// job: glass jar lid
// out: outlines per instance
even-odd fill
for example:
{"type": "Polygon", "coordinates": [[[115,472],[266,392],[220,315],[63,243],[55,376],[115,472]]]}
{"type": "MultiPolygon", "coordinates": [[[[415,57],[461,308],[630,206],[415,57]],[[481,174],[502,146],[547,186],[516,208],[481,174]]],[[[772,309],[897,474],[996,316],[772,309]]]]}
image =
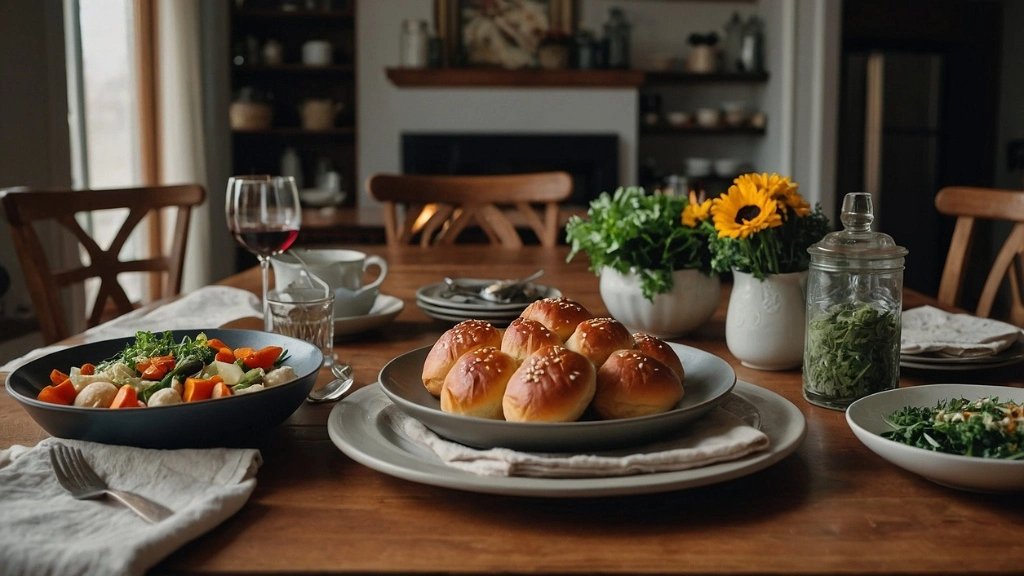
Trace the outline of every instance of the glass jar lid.
{"type": "Polygon", "coordinates": [[[904,257],[909,252],[906,248],[896,245],[891,236],[880,232],[872,232],[871,227],[873,219],[873,204],[871,195],[864,192],[848,193],[843,200],[841,219],[844,229],[827,235],[818,243],[808,248],[813,265],[826,266],[831,265],[839,267],[853,265],[852,260],[874,268],[901,268],[904,263],[904,257]]]}

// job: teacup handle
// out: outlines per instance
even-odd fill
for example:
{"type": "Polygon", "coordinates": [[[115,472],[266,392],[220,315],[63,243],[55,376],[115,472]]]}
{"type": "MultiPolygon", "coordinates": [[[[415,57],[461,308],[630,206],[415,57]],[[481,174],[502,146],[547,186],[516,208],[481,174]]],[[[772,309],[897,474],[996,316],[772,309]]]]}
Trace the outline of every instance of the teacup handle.
{"type": "Polygon", "coordinates": [[[379,256],[375,255],[368,255],[365,260],[363,266],[363,270],[364,274],[371,267],[376,266],[379,270],[379,274],[375,281],[369,284],[363,286],[363,290],[377,287],[382,283],[386,276],[388,271],[388,266],[386,260],[379,256]]]}

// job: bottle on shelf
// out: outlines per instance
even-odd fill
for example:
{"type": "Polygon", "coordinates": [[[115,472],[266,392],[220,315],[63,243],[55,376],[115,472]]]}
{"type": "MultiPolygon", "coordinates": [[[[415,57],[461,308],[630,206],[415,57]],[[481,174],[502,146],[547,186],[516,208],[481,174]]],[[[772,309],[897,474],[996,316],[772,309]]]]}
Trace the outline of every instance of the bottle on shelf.
{"type": "Polygon", "coordinates": [[[630,65],[630,43],[631,25],[626,19],[624,11],[618,7],[611,7],[609,14],[609,20],[604,26],[606,46],[606,67],[613,69],[628,69],[630,65]]]}
{"type": "Polygon", "coordinates": [[[294,178],[297,189],[301,191],[304,187],[303,172],[301,158],[295,149],[289,146],[284,149],[280,161],[280,174],[283,176],[290,176],[294,178]]]}

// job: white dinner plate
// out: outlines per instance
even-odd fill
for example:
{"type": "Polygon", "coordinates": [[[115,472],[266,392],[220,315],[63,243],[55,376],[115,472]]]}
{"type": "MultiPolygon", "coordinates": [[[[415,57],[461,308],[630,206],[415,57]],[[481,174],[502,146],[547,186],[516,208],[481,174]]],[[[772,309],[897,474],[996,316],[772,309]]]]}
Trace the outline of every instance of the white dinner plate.
{"type": "Polygon", "coordinates": [[[755,425],[770,438],[768,450],[730,461],[688,470],[601,478],[571,478],[503,477],[480,476],[446,465],[430,450],[395,431],[388,422],[386,410],[393,405],[383,393],[379,384],[370,385],[355,392],[333,408],[328,421],[329,436],[337,447],[350,458],[370,468],[392,476],[424,484],[481,493],[541,497],[597,497],[661,492],[691,488],[718,483],[745,476],[773,465],[798,448],[807,433],[805,419],[798,408],[777,394],[746,382],[738,382],[728,398],[752,405],[760,419],[755,425]]]}
{"type": "Polygon", "coordinates": [[[1024,460],[1015,461],[964,456],[931,451],[904,444],[882,437],[881,434],[891,429],[884,419],[894,412],[908,406],[935,407],[939,401],[963,397],[971,400],[995,395],[1002,401],[1024,402],[1024,389],[1009,387],[963,384],[934,384],[895,389],[870,395],[854,402],[847,408],[846,418],[855,435],[872,451],[891,463],[942,485],[963,490],[983,492],[1001,492],[1024,491],[1024,460]]]}
{"type": "Polygon", "coordinates": [[[425,312],[430,312],[436,314],[467,319],[475,319],[486,320],[495,319],[509,321],[517,317],[521,314],[521,310],[504,311],[472,312],[437,306],[421,300],[417,300],[417,305],[425,312]]]}
{"type": "Polygon", "coordinates": [[[404,308],[404,303],[400,298],[379,293],[370,311],[364,315],[335,318],[334,323],[334,338],[358,333],[386,325],[392,321],[404,308]]]}
{"type": "MultiPolygon", "coordinates": [[[[446,298],[442,296],[447,290],[447,286],[444,282],[421,287],[416,291],[417,300],[436,306],[448,309],[461,310],[467,312],[492,312],[501,311],[508,312],[513,311],[520,312],[525,309],[529,302],[502,303],[488,303],[469,300],[463,301],[456,298],[446,298]]],[[[556,297],[562,295],[558,289],[540,284],[534,284],[538,292],[538,298],[556,297]]],[[[459,278],[460,284],[470,287],[477,287],[482,288],[496,281],[492,279],[479,279],[459,278]]]]}
{"type": "Polygon", "coordinates": [[[924,354],[907,354],[901,355],[900,365],[912,368],[935,370],[950,370],[955,371],[987,369],[1009,365],[1024,360],[1024,343],[1016,342],[1008,348],[994,355],[983,357],[969,357],[965,358],[940,356],[924,354]]]}
{"type": "Polygon", "coordinates": [[[711,410],[723,401],[736,382],[735,372],[729,364],[717,356],[692,347],[669,343],[679,357],[686,372],[684,397],[674,409],[659,414],[611,420],[584,419],[576,422],[543,423],[533,422],[511,422],[451,414],[441,410],[439,400],[428,392],[422,382],[423,363],[431,347],[426,346],[399,356],[386,364],[380,373],[379,381],[384,392],[403,411],[441,436],[469,446],[481,448],[502,447],[519,450],[558,452],[578,450],[597,450],[642,444],[674,431],[711,410]]]}

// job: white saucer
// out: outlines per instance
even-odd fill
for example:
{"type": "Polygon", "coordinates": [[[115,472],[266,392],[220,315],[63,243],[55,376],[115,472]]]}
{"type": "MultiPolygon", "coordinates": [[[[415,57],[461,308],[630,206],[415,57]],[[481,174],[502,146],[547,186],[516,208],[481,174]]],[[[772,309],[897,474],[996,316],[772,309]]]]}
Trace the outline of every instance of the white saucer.
{"type": "Polygon", "coordinates": [[[370,311],[364,315],[334,318],[334,337],[338,337],[358,333],[388,324],[404,309],[404,302],[399,298],[383,294],[379,294],[375,300],[374,304],[370,311]]]}

